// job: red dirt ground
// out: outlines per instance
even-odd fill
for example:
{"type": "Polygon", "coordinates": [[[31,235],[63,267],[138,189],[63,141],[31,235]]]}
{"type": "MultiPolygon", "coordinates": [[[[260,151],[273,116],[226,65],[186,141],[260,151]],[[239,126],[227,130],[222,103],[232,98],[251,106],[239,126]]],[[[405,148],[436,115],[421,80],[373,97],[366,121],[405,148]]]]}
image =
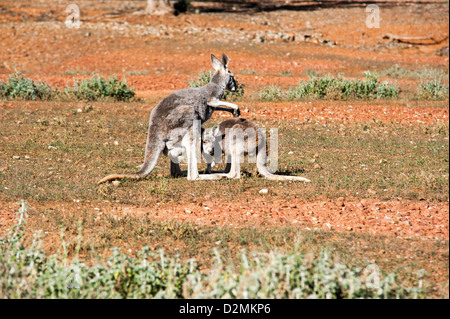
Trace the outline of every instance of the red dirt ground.
{"type": "MultiPolygon", "coordinates": [[[[349,9],[325,9],[313,11],[259,13],[249,16],[238,14],[190,14],[177,17],[148,17],[130,14],[112,14],[99,5],[84,8],[83,25],[79,30],[64,27],[65,9],[57,4],[52,14],[49,7],[19,6],[15,8],[6,4],[1,4],[6,10],[0,12],[0,79],[4,80],[17,68],[33,78],[61,88],[72,82],[74,77],[79,79],[90,77],[93,71],[107,76],[115,74],[121,76],[130,72],[142,72],[147,74],[126,76],[129,83],[137,89],[137,95],[145,100],[153,100],[177,89],[185,88],[188,79],[209,68],[209,54],[226,51],[232,60],[232,67],[238,80],[245,83],[249,93],[275,83],[284,87],[297,84],[300,79],[306,79],[306,70],[335,74],[339,72],[359,78],[366,69],[384,70],[395,65],[417,70],[423,66],[448,68],[448,56],[437,55],[435,51],[448,45],[448,6],[429,5],[426,10],[417,5],[383,9],[381,29],[367,29],[364,24],[364,7],[349,9]],[[381,38],[387,33],[409,36],[430,36],[446,40],[436,45],[407,45],[391,43],[381,38]],[[301,33],[322,33],[322,38],[334,40],[337,45],[332,47],[323,44],[284,40],[269,36],[269,31],[297,35],[301,33]],[[65,74],[74,70],[90,72],[88,76],[65,74]],[[258,33],[267,35],[264,44],[252,37],[258,33]],[[279,76],[282,70],[291,70],[292,76],[279,76]],[[312,31],[305,26],[307,21],[314,27],[312,31]],[[249,70],[254,74],[239,74],[249,70]],[[138,33],[146,29],[150,34],[138,33]]],[[[403,237],[415,237],[449,239],[449,204],[393,200],[388,201],[347,198],[336,200],[321,199],[314,202],[293,201],[287,204],[276,198],[269,197],[264,201],[230,203],[227,199],[200,199],[195,203],[180,203],[154,207],[155,218],[162,219],[170,218],[210,225],[255,226],[259,225],[270,226],[288,223],[297,225],[301,228],[362,232],[403,237]]],[[[243,117],[263,119],[297,119],[301,121],[336,121],[344,123],[378,120],[413,125],[423,123],[434,124],[448,121],[449,107],[436,107],[437,103],[400,101],[392,102],[348,102],[344,101],[284,102],[257,103],[245,100],[240,103],[243,117]]],[[[149,214],[148,209],[116,204],[102,204],[101,213],[119,215],[134,215],[149,214]]],[[[13,223],[18,207],[16,203],[2,201],[0,205],[0,224],[4,229],[13,223]]],[[[50,206],[68,210],[76,209],[72,203],[41,203],[30,201],[29,205],[36,208],[50,206]]],[[[400,84],[417,84],[418,80],[400,80],[400,84]]],[[[14,107],[14,102],[0,102],[4,108],[14,107]]],[[[95,205],[85,203],[85,207],[93,210],[95,205]]]]}

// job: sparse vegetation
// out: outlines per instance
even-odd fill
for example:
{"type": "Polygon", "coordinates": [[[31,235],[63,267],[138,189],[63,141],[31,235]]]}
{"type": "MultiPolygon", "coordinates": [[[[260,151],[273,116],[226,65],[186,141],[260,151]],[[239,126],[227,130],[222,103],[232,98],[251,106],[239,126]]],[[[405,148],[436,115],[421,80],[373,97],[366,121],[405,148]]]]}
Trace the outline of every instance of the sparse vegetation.
{"type": "Polygon", "coordinates": [[[69,69],[71,70],[67,70],[63,73],[66,75],[90,75],[93,73],[86,70],[82,70],[82,71],[78,69],[69,69]]]}
{"type": "Polygon", "coordinates": [[[307,69],[309,70],[305,70],[305,72],[304,72],[307,76],[311,78],[314,77],[318,77],[319,73],[318,71],[314,70],[313,70],[307,69]]]}
{"type": "Polygon", "coordinates": [[[318,256],[297,254],[286,255],[272,251],[268,253],[255,252],[248,254],[244,250],[240,253],[238,265],[226,264],[222,261],[219,251],[214,248],[214,262],[209,271],[201,271],[195,258],[184,262],[165,256],[163,249],[153,253],[150,247],[143,247],[134,258],[119,252],[118,248],[113,248],[110,257],[104,262],[97,261],[90,265],[83,263],[79,257],[83,239],[81,233],[77,236],[74,256],[69,260],[63,231],[61,231],[62,243],[58,253],[48,256],[43,251],[41,237],[37,234],[29,245],[24,240],[26,204],[22,202],[17,224],[13,227],[9,235],[0,239],[0,298],[7,298],[157,298],[325,298],[329,299],[346,298],[417,298],[422,296],[422,289],[418,286],[404,287],[398,283],[395,274],[379,274],[377,281],[369,277],[372,273],[365,272],[362,268],[351,268],[334,258],[328,250],[322,250],[318,256]]]}
{"type": "Polygon", "coordinates": [[[446,74],[445,70],[433,68],[423,68],[415,70],[410,70],[402,68],[395,66],[396,67],[391,67],[381,73],[385,76],[396,79],[399,78],[408,78],[426,80],[435,79],[435,78],[439,79],[443,78],[446,74]]]}
{"type": "MultiPolygon", "coordinates": [[[[315,182],[304,188],[290,188],[287,184],[285,191],[300,198],[312,199],[318,196],[338,197],[344,194],[351,196],[375,197],[381,195],[388,198],[400,197],[408,199],[427,198],[431,200],[446,201],[448,197],[448,124],[411,126],[381,122],[374,122],[363,124],[349,123],[343,128],[336,124],[323,126],[313,122],[303,124],[300,131],[294,122],[258,122],[261,126],[278,127],[283,136],[280,140],[279,165],[286,166],[286,170],[301,169],[307,171],[302,173],[315,182]],[[288,155],[288,151],[301,149],[301,156],[288,155]],[[309,161],[315,153],[321,155],[313,164],[309,161]],[[376,196],[367,192],[368,188],[377,191],[376,196]],[[351,160],[353,166],[342,164],[351,160]],[[313,168],[317,163],[322,169],[313,168]],[[383,159],[390,161],[379,163],[383,159]]],[[[40,200],[69,200],[76,198],[91,200],[102,199],[92,188],[97,178],[110,172],[134,170],[141,163],[143,156],[142,140],[145,136],[147,128],[143,119],[149,112],[141,109],[138,113],[115,114],[116,106],[105,103],[81,107],[78,103],[69,103],[41,109],[25,116],[22,106],[5,114],[2,124],[2,136],[19,137],[11,140],[0,139],[0,163],[8,163],[15,168],[0,172],[0,181],[3,195],[12,199],[20,198],[40,200]],[[83,169],[73,163],[89,163],[90,175],[86,177],[83,169]],[[110,138],[118,138],[120,144],[116,146],[110,138]],[[25,160],[24,155],[31,156],[31,160],[25,160]],[[22,157],[14,160],[15,155],[22,157]]],[[[140,206],[149,190],[155,195],[168,199],[179,198],[182,189],[189,188],[195,193],[200,193],[205,185],[201,183],[191,183],[182,178],[171,180],[168,184],[162,181],[169,176],[164,156],[155,171],[145,183],[150,183],[146,192],[141,193],[142,183],[128,183],[126,187],[115,188],[103,199],[113,200],[119,198],[140,206]],[[164,174],[160,179],[156,174],[164,174]]],[[[241,181],[228,181],[230,194],[237,195],[242,191],[237,185],[244,183],[245,192],[257,191],[265,185],[265,181],[258,178],[246,178],[241,181]]],[[[208,183],[211,196],[222,197],[222,183],[208,183]]],[[[242,168],[251,172],[254,166],[244,162],[242,168]]],[[[209,125],[217,124],[213,120],[209,125]]]]}
{"type": "Polygon", "coordinates": [[[280,73],[281,76],[292,76],[292,71],[290,70],[282,70],[280,73]]]}
{"type": "Polygon", "coordinates": [[[367,100],[385,98],[397,98],[399,93],[399,88],[388,82],[384,82],[380,83],[376,74],[366,71],[364,80],[345,79],[340,75],[336,78],[329,75],[321,77],[314,77],[306,81],[300,82],[298,87],[290,89],[287,93],[287,97],[292,100],[305,98],[309,97],[321,99],[333,99],[337,100],[358,99],[363,99],[367,100]]]}
{"type": "Polygon", "coordinates": [[[421,83],[418,89],[417,88],[416,96],[418,99],[431,100],[441,100],[448,99],[448,94],[449,88],[443,84],[442,83],[440,79],[435,78],[434,80],[425,82],[421,81],[421,83]]]}
{"type": "Polygon", "coordinates": [[[150,72],[147,70],[136,70],[134,71],[130,71],[126,73],[126,75],[137,76],[142,75],[146,75],[150,72]]]}
{"type": "Polygon", "coordinates": [[[283,92],[281,88],[276,86],[269,86],[260,91],[258,95],[259,100],[264,101],[279,101],[285,99],[285,92],[283,92]]]}
{"type": "Polygon", "coordinates": [[[210,71],[203,72],[198,75],[196,79],[192,78],[188,81],[188,84],[190,88],[199,87],[201,87],[209,83],[210,82],[213,75],[213,71],[209,70],[210,71]]]}
{"type": "Polygon", "coordinates": [[[39,81],[35,82],[34,80],[26,78],[23,74],[17,72],[5,82],[0,81],[0,98],[12,100],[55,100],[68,99],[94,101],[109,99],[117,101],[128,101],[135,96],[134,89],[129,87],[125,79],[122,81],[112,77],[108,80],[98,75],[94,76],[90,79],[80,81],[76,80],[72,87],[67,87],[63,90],[53,89],[47,84],[39,81]]]}
{"type": "Polygon", "coordinates": [[[398,87],[386,81],[380,83],[376,74],[366,71],[364,80],[345,79],[340,75],[336,78],[330,75],[319,77],[313,77],[306,81],[302,81],[298,86],[285,91],[280,88],[275,86],[271,86],[259,92],[258,98],[263,101],[290,100],[301,100],[307,98],[323,99],[344,100],[356,99],[357,100],[388,99],[394,99],[398,97],[400,91],[398,87]]]}
{"type": "MultiPolygon", "coordinates": [[[[346,2],[338,7],[298,1],[234,1],[192,2],[189,15],[182,14],[191,1],[169,0],[117,1],[90,1],[77,4],[82,12],[78,26],[77,10],[65,14],[62,1],[27,1],[26,6],[3,0],[0,11],[2,24],[0,70],[0,298],[449,298],[449,138],[448,3],[410,2],[407,9],[383,1],[381,30],[364,28],[363,7],[346,2]],[[97,185],[98,180],[111,173],[134,173],[142,167],[150,113],[163,98],[180,89],[207,84],[212,76],[209,54],[229,54],[230,68],[240,83],[237,94],[226,92],[225,99],[237,100],[242,117],[253,121],[270,137],[277,135],[277,165],[277,174],[306,176],[312,183],[265,180],[247,157],[243,160],[240,180],[188,181],[186,177],[170,178],[170,159],[162,155],[147,178],[137,181],[128,179],[97,185]],[[179,16],[146,14],[157,13],[158,2],[179,16]],[[368,288],[375,282],[373,265],[381,272],[380,289],[368,288]],[[155,9],[146,12],[146,2],[155,9]]],[[[233,117],[229,112],[217,112],[203,125],[206,129],[233,117]]],[[[287,318],[274,306],[270,314],[287,318]]],[[[179,312],[177,307],[164,308],[164,312],[179,312]]],[[[203,160],[198,165],[201,173],[207,167],[203,160]]],[[[186,159],[181,161],[181,170],[187,171],[186,159]]],[[[214,170],[226,167],[222,162],[214,170]]],[[[269,146],[276,140],[268,138],[269,146]]]]}
{"type": "Polygon", "coordinates": [[[63,92],[64,96],[81,100],[93,101],[105,99],[112,99],[116,101],[127,101],[135,96],[134,89],[129,87],[128,86],[126,79],[120,81],[116,78],[112,77],[108,79],[108,80],[100,76],[94,76],[90,79],[78,81],[76,79],[73,85],[74,86],[65,88],[63,92]]]}

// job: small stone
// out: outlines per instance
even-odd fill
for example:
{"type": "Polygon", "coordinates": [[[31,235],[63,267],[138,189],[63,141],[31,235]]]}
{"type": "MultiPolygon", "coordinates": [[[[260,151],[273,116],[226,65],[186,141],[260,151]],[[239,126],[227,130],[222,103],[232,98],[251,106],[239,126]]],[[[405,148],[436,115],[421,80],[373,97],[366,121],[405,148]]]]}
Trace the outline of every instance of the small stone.
{"type": "Polygon", "coordinates": [[[208,207],[209,207],[209,208],[214,206],[214,203],[211,201],[204,201],[203,204],[203,206],[208,207]]]}
{"type": "Polygon", "coordinates": [[[120,181],[114,181],[112,182],[113,186],[118,187],[120,185],[120,181]]]}
{"type": "Polygon", "coordinates": [[[267,194],[268,193],[268,189],[262,189],[258,192],[261,194],[267,194]]]}

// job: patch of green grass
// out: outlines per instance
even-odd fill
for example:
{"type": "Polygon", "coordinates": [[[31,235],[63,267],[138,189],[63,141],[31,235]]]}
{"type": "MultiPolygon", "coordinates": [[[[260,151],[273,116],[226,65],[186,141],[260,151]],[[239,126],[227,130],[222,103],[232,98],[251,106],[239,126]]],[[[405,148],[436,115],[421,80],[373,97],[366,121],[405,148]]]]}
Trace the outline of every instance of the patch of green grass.
{"type": "Polygon", "coordinates": [[[89,75],[93,74],[93,73],[86,70],[81,70],[83,71],[76,69],[70,69],[72,70],[67,70],[63,73],[66,75],[89,75]]]}
{"type": "Polygon", "coordinates": [[[441,69],[433,68],[425,68],[414,70],[410,70],[402,68],[395,66],[396,67],[391,67],[382,72],[382,75],[393,78],[410,78],[415,79],[428,80],[437,78],[440,79],[444,77],[448,73],[441,69]]]}
{"type": "Polygon", "coordinates": [[[150,72],[147,70],[144,70],[140,71],[131,71],[126,73],[126,75],[130,75],[134,76],[141,75],[146,75],[150,72]]]}
{"type": "Polygon", "coordinates": [[[258,93],[258,99],[262,101],[280,101],[285,99],[285,92],[279,87],[275,86],[271,86],[267,87],[262,90],[258,93]]]}

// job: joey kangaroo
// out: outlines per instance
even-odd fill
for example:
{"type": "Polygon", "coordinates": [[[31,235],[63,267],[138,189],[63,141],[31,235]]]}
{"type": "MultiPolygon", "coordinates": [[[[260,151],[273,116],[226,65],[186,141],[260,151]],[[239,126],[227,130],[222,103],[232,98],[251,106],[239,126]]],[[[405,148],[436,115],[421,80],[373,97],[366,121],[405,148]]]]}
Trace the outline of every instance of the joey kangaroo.
{"type": "Polygon", "coordinates": [[[222,153],[224,153],[227,159],[227,164],[225,169],[226,177],[236,179],[240,178],[240,163],[242,155],[256,155],[256,165],[259,173],[269,180],[286,180],[310,182],[307,178],[295,176],[276,175],[269,172],[267,168],[267,149],[266,140],[260,129],[252,122],[248,120],[240,118],[234,118],[225,121],[214,127],[205,131],[202,141],[203,145],[203,152],[213,157],[213,159],[207,159],[208,167],[207,172],[211,172],[211,167],[217,158],[221,159],[222,153]]]}
{"type": "Polygon", "coordinates": [[[187,180],[219,179],[223,177],[219,175],[200,175],[198,172],[196,152],[196,142],[200,132],[200,126],[211,117],[215,110],[223,110],[232,112],[235,116],[239,116],[239,106],[221,100],[226,90],[236,91],[236,84],[233,73],[228,68],[230,59],[223,53],[221,62],[213,55],[211,55],[211,62],[215,71],[209,83],[202,87],[185,89],[174,92],[160,101],[156,107],[151,111],[145,151],[144,162],[138,172],[131,174],[115,174],[109,175],[100,180],[98,184],[117,179],[142,179],[149,175],[154,168],[161,153],[171,156],[171,174],[176,174],[179,169],[178,163],[172,161],[182,147],[186,152],[188,163],[187,180]],[[221,108],[221,105],[232,109],[221,108]]]}

